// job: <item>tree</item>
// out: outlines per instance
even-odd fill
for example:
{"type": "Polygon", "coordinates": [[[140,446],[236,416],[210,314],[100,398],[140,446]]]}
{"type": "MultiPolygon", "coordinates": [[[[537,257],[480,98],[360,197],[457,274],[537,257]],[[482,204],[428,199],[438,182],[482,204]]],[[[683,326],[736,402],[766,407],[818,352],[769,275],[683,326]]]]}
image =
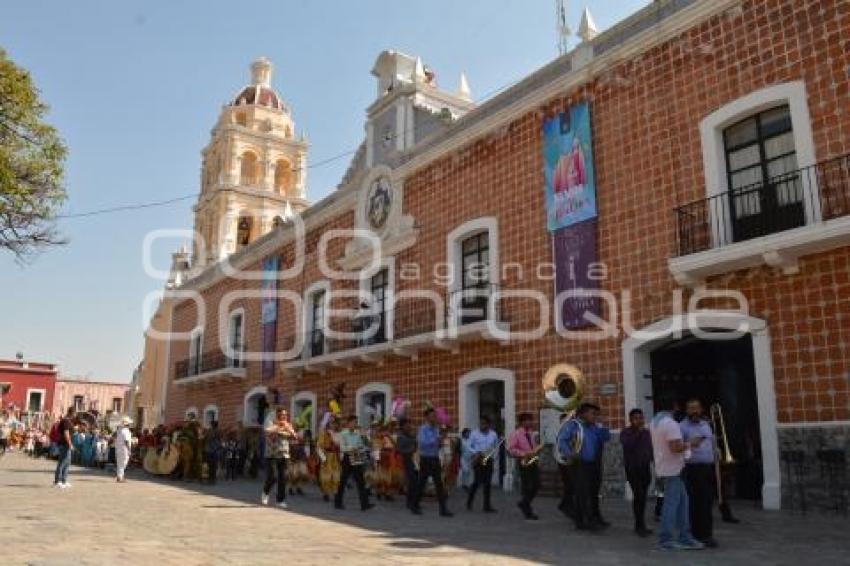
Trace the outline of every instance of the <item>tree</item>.
{"type": "Polygon", "coordinates": [[[64,163],[66,148],[55,129],[42,121],[48,109],[40,100],[29,73],[10,60],[4,50],[0,48],[0,247],[14,254],[17,260],[22,261],[48,246],[66,243],[55,229],[55,216],[67,197],[63,184],[64,163]]]}

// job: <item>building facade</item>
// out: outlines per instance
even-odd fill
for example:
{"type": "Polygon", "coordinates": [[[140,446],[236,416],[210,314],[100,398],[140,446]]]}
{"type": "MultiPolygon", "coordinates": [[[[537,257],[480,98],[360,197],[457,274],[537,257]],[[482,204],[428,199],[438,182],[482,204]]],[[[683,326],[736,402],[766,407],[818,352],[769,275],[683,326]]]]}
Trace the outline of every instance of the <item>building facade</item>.
{"type": "Polygon", "coordinates": [[[0,360],[0,409],[26,412],[31,413],[49,413],[53,406],[54,393],[56,381],[57,371],[55,364],[35,362],[29,362],[22,359],[15,360],[0,360]]]}
{"type": "MultiPolygon", "coordinates": [[[[788,487],[780,466],[782,454],[800,450],[814,464],[820,449],[848,450],[850,434],[850,79],[850,6],[838,0],[658,0],[601,34],[584,24],[579,46],[478,107],[472,107],[465,79],[456,93],[443,92],[418,59],[387,51],[374,67],[379,96],[367,111],[366,138],[337,191],[223,261],[196,273],[181,285],[173,309],[166,420],[179,419],[190,413],[220,420],[224,426],[258,426],[269,403],[283,403],[296,413],[313,403],[315,419],[340,383],[345,386],[344,410],[366,418],[386,415],[395,396],[446,408],[455,429],[475,425],[481,415],[493,417],[500,431],[511,432],[521,411],[547,417],[540,379],[553,364],[568,362],[583,371],[584,395],[602,405],[605,421],[616,430],[633,406],[652,414],[659,396],[694,397],[723,406],[734,465],[735,494],[779,509],[788,487]],[[594,213],[571,226],[589,230],[564,243],[563,227],[552,225],[553,202],[556,217],[576,214],[591,204],[594,213]],[[549,146],[585,124],[573,147],[549,146]],[[589,301],[578,302],[569,285],[596,292],[589,301]],[[592,315],[578,325],[565,314],[567,307],[592,315]]],[[[616,475],[617,448],[610,446],[606,469],[616,475]]]]}
{"type": "Polygon", "coordinates": [[[61,416],[73,405],[77,412],[95,412],[99,414],[106,414],[113,413],[121,415],[127,413],[127,398],[130,384],[90,380],[79,377],[61,377],[56,380],[56,385],[52,411],[54,416],[61,416]]]}

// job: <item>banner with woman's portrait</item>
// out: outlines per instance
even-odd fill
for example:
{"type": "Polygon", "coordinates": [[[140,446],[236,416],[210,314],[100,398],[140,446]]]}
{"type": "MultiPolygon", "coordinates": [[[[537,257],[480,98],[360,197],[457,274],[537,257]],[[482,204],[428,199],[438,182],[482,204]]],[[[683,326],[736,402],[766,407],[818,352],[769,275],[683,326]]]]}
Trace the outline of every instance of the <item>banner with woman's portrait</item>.
{"type": "Polygon", "coordinates": [[[567,111],[544,121],[542,134],[543,138],[545,193],[548,231],[553,232],[585,220],[595,218],[597,214],[596,201],[595,173],[593,163],[590,111],[588,104],[584,102],[573,106],[567,111]]]}

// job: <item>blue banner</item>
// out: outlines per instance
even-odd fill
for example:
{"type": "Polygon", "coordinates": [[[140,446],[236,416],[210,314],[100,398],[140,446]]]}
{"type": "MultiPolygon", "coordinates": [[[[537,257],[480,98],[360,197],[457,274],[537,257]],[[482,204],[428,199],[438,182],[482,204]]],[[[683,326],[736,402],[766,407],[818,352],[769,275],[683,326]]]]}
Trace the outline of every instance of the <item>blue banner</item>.
{"type": "Polygon", "coordinates": [[[597,216],[595,177],[593,161],[590,112],[587,102],[572,106],[569,110],[543,122],[544,184],[548,230],[552,232],[597,216]]]}

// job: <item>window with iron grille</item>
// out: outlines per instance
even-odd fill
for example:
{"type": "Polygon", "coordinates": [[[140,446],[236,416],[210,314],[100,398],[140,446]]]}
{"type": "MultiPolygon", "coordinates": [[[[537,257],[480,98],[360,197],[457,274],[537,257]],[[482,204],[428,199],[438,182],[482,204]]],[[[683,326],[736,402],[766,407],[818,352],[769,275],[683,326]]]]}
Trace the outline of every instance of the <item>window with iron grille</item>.
{"type": "Polygon", "coordinates": [[[199,375],[201,368],[201,360],[203,352],[203,332],[197,331],[191,336],[188,370],[188,375],[199,375]]]}
{"type": "Polygon", "coordinates": [[[486,319],[490,290],[490,252],[489,231],[484,231],[464,239],[461,243],[461,298],[460,302],[461,314],[461,323],[477,322],[486,319]]]}
{"type": "Polygon", "coordinates": [[[761,112],[725,129],[723,134],[728,182],[730,215],[734,241],[740,241],[805,225],[802,182],[799,174],[792,122],[789,106],[784,105],[761,112]]]}
{"type": "Polygon", "coordinates": [[[325,319],[325,301],[326,295],[325,291],[319,291],[312,295],[310,322],[310,353],[312,357],[324,355],[325,345],[324,321],[325,319]]]}
{"type": "Polygon", "coordinates": [[[365,329],[371,329],[374,333],[367,340],[368,343],[381,343],[386,341],[386,305],[387,293],[389,285],[389,273],[387,268],[383,268],[374,275],[370,280],[371,306],[370,312],[372,316],[369,323],[365,325],[365,329]]]}
{"type": "Polygon", "coordinates": [[[244,349],[244,314],[241,312],[235,312],[230,317],[229,339],[230,363],[231,367],[237,368],[242,366],[242,356],[244,349]]]}

